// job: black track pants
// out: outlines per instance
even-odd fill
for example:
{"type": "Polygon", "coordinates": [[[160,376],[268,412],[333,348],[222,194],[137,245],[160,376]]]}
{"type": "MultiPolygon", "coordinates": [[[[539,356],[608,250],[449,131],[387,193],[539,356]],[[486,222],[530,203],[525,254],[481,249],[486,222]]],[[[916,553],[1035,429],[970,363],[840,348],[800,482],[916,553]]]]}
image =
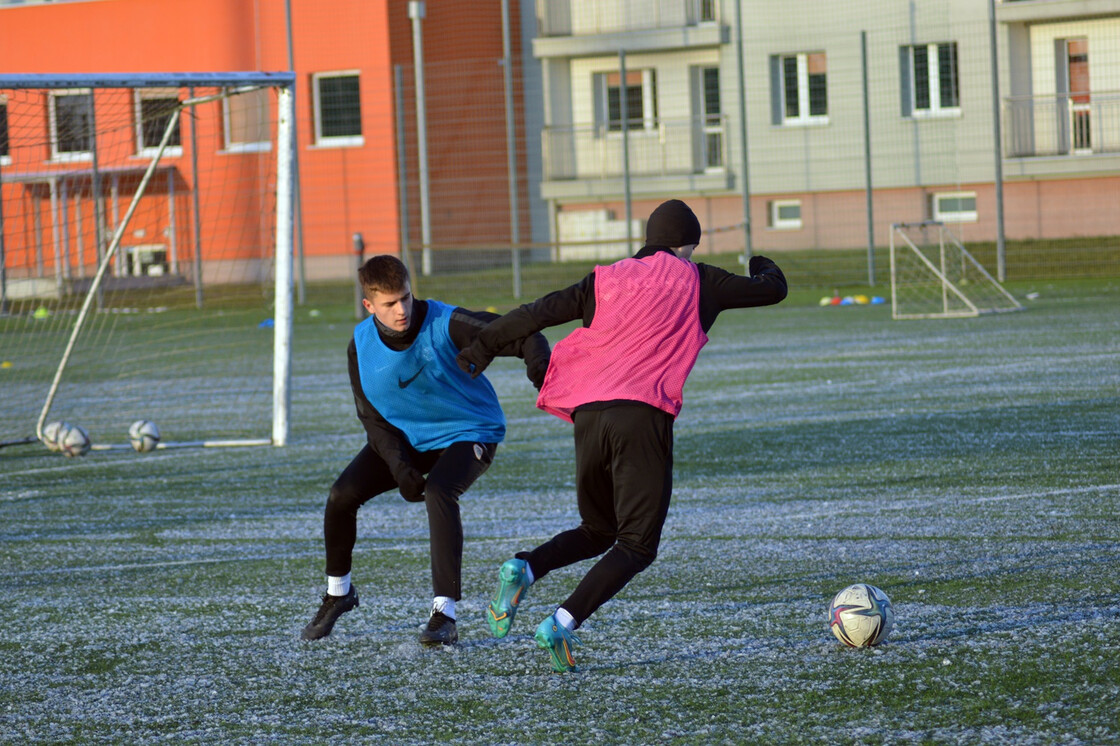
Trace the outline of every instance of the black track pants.
{"type": "MultiPolygon", "coordinates": [[[[463,532],[458,499],[491,465],[497,444],[457,442],[444,449],[413,454],[415,466],[427,476],[425,496],[429,527],[431,563],[434,595],[460,599],[463,532]]],[[[356,539],[358,508],[375,496],[396,488],[397,484],[384,460],[366,444],[331,486],[324,515],[324,535],[326,554],[326,573],[331,576],[343,576],[351,571],[352,554],[356,539]]]]}
{"type": "Polygon", "coordinates": [[[600,410],[580,410],[574,416],[577,495],[581,524],[576,528],[559,534],[535,550],[517,555],[528,561],[537,579],[551,571],[607,552],[589,571],[562,606],[574,617],[578,626],[655,559],[670,501],[672,482],[673,420],[670,414],[643,404],[623,404],[600,410]]]}

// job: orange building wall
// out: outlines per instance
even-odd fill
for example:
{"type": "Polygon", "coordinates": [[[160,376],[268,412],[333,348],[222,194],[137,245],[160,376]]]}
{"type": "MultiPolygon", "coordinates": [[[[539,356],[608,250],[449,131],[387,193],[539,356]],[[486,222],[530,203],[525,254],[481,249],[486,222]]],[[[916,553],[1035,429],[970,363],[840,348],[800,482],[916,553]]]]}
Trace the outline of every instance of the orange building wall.
{"type": "MultiPolygon", "coordinates": [[[[6,72],[42,73],[240,70],[252,69],[251,49],[239,41],[252,21],[247,12],[250,4],[205,0],[190,4],[138,0],[7,7],[0,12],[0,44],[6,63],[6,72]]],[[[79,221],[88,235],[95,221],[89,179],[68,182],[68,193],[87,196],[66,205],[67,232],[55,237],[46,184],[28,190],[28,200],[38,199],[42,235],[36,237],[33,226],[15,226],[9,263],[19,262],[21,245],[25,264],[41,261],[48,268],[54,267],[53,244],[57,241],[70,246],[70,262],[78,275],[87,274],[97,263],[96,249],[91,238],[78,236],[79,221]],[[39,257],[31,256],[39,243],[39,257]]],[[[48,164],[49,152],[29,153],[18,148],[23,140],[45,141],[46,102],[42,100],[42,131],[21,131],[19,122],[29,113],[16,110],[30,102],[12,101],[9,105],[13,162],[4,170],[12,172],[89,170],[91,163],[48,164]]],[[[124,243],[139,235],[156,242],[170,228],[166,206],[169,189],[165,178],[160,178],[140,205],[124,243]]],[[[96,101],[98,123],[110,124],[129,108],[127,92],[98,93],[96,101]]],[[[133,151],[131,129],[123,127],[99,136],[98,149],[107,153],[133,151]]],[[[117,214],[122,215],[138,179],[126,176],[118,181],[122,198],[117,214]]],[[[183,157],[166,161],[182,170],[190,155],[185,126],[183,157]]],[[[146,160],[137,157],[129,164],[115,163],[107,156],[99,167],[142,166],[146,160]]],[[[184,251],[190,243],[189,233],[177,229],[184,251]]],[[[185,192],[191,185],[181,174],[176,179],[180,191],[185,192]]],[[[104,193],[112,189],[112,176],[102,176],[104,193]]],[[[30,224],[35,205],[28,204],[24,213],[30,224]]],[[[179,205],[180,228],[190,224],[179,205]]],[[[111,228],[112,204],[106,202],[106,218],[111,228]]],[[[202,162],[213,154],[199,154],[202,162]]],[[[17,187],[7,186],[6,194],[17,187]]]]}
{"type": "Polygon", "coordinates": [[[254,46],[245,42],[253,37],[253,3],[245,0],[194,0],[185,3],[174,0],[106,0],[102,2],[83,2],[10,7],[0,10],[0,44],[5,60],[5,72],[46,73],[159,71],[182,72],[201,64],[200,71],[256,70],[254,46]]]}
{"type": "MultiPolygon", "coordinates": [[[[405,106],[411,242],[416,246],[420,239],[415,103],[412,93],[412,29],[407,0],[291,0],[296,93],[298,154],[302,223],[299,227],[309,278],[349,275],[353,234],[362,233],[368,254],[399,252],[400,235],[393,65],[404,65],[407,94],[405,106]],[[313,126],[313,73],[356,69],[359,73],[364,145],[356,147],[323,147],[315,145],[313,126]]],[[[289,58],[284,0],[97,0],[0,8],[0,44],[7,72],[50,73],[288,70],[289,58]]],[[[446,3],[428,0],[423,29],[427,90],[432,243],[437,246],[506,243],[511,237],[503,89],[501,2],[446,3]]],[[[524,174],[524,135],[520,71],[519,2],[510,3],[519,152],[522,240],[529,234],[528,186],[524,174]]],[[[178,161],[185,188],[190,186],[188,129],[183,126],[184,154],[178,161]]],[[[212,167],[220,157],[199,147],[200,173],[212,167]]],[[[260,216],[245,215],[242,230],[260,223],[260,216]]],[[[241,156],[248,172],[259,168],[250,156],[241,156]]]]}
{"type": "MultiPolygon", "coordinates": [[[[367,254],[396,253],[399,249],[395,131],[388,35],[390,30],[385,1],[341,0],[327,4],[303,1],[292,2],[293,45],[296,74],[297,129],[304,244],[307,257],[351,254],[353,233],[363,234],[367,254]],[[313,72],[359,70],[363,147],[319,147],[314,144],[313,117],[313,72]]],[[[274,2],[280,12],[266,16],[261,35],[267,59],[274,57],[277,69],[286,69],[288,56],[283,2],[274,2]]],[[[349,263],[342,262],[344,271],[349,271],[349,263]]]]}
{"type": "MultiPolygon", "coordinates": [[[[363,232],[372,252],[397,251],[396,170],[391,97],[387,96],[389,75],[388,22],[384,2],[340,0],[324,11],[322,3],[296,0],[292,5],[297,74],[296,94],[304,253],[313,264],[316,257],[350,252],[352,232],[363,232]],[[312,72],[344,69],[360,71],[364,146],[347,148],[318,148],[313,145],[312,72]]],[[[284,3],[280,0],[104,0],[92,2],[0,8],[0,44],[8,72],[44,73],[268,71],[288,69],[288,45],[284,3]]],[[[245,202],[252,194],[239,195],[231,189],[243,177],[260,178],[262,155],[220,153],[201,144],[216,142],[206,135],[200,138],[199,173],[221,172],[212,185],[215,209],[233,210],[235,217],[224,233],[253,246],[247,252],[260,258],[259,242],[243,237],[272,231],[273,205],[245,202]]],[[[179,168],[181,190],[191,188],[189,122],[183,122],[183,156],[165,161],[179,168]]],[[[11,163],[4,172],[62,169],[67,167],[43,162],[11,163]]],[[[205,104],[214,115],[200,118],[200,132],[209,126],[219,136],[220,104],[205,104]]],[[[166,225],[143,226],[143,208],[132,223],[137,231],[151,236],[167,229],[166,225]]],[[[177,229],[187,228],[183,247],[190,243],[189,213],[180,213],[177,229]]],[[[204,258],[219,248],[213,237],[203,236],[204,258]]],[[[116,94],[97,94],[99,126],[103,108],[116,94]]],[[[98,149],[110,151],[112,135],[99,136],[98,149]]],[[[166,202],[166,187],[156,184],[155,199],[166,202]]],[[[204,202],[202,223],[216,219],[204,202]]],[[[14,126],[11,135],[14,148],[22,134],[14,126]]],[[[53,240],[47,225],[45,243],[53,240]]],[[[44,133],[36,132],[33,139],[44,140],[44,133]]],[[[93,219],[83,214],[88,229],[93,219]]]]}
{"type": "MultiPolygon", "coordinates": [[[[429,165],[432,244],[437,247],[508,245],[511,233],[503,69],[499,62],[503,55],[501,5],[500,1],[453,3],[428,0],[422,25],[429,165]]],[[[402,67],[409,185],[410,244],[417,246],[420,241],[418,163],[412,29],[407,0],[389,0],[391,63],[402,67]]],[[[523,100],[520,67],[520,4],[512,0],[509,5],[516,138],[518,145],[520,240],[525,241],[529,234],[528,189],[525,174],[523,100]]]]}
{"type": "MultiPolygon", "coordinates": [[[[180,120],[182,154],[164,157],[122,236],[121,246],[163,244],[182,267],[189,266],[199,241],[205,248],[204,259],[258,260],[271,257],[275,202],[262,198],[262,184],[275,157],[270,153],[222,153],[220,103],[200,105],[193,115],[180,120]],[[206,197],[201,203],[202,238],[195,238],[190,193],[197,181],[206,197]],[[198,134],[200,170],[196,178],[191,166],[191,134],[198,134]]],[[[7,95],[12,162],[4,166],[5,265],[17,277],[36,273],[53,274],[57,249],[62,255],[63,277],[91,276],[97,264],[92,160],[52,160],[48,138],[48,96],[40,91],[15,90],[7,95]]],[[[124,217],[150,159],[136,155],[132,92],[122,89],[97,91],[94,100],[99,132],[97,140],[98,172],[104,211],[105,244],[124,217]]]]}

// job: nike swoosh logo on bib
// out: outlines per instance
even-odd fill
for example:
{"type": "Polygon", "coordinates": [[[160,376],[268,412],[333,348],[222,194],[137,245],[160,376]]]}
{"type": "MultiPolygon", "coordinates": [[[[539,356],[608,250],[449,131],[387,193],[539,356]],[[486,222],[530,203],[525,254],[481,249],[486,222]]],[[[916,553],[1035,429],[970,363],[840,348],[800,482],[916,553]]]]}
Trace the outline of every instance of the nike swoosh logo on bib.
{"type": "Polygon", "coordinates": [[[398,382],[399,388],[403,389],[409,386],[420,374],[423,370],[426,365],[425,363],[414,375],[406,380],[398,378],[398,382]]]}

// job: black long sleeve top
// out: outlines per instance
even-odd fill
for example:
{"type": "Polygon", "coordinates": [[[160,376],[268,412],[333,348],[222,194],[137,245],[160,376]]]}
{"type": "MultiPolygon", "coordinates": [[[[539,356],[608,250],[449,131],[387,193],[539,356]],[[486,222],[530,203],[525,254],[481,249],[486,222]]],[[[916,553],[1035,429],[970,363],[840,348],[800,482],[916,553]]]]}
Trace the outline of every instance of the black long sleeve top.
{"type": "MultiPolygon", "coordinates": [[[[502,349],[511,343],[546,328],[579,319],[585,327],[591,324],[595,311],[595,273],[591,272],[578,282],[566,288],[552,292],[531,303],[520,306],[488,326],[479,336],[473,349],[484,352],[487,360],[492,359],[502,349]]],[[[714,266],[698,262],[700,284],[699,299],[700,322],[704,332],[709,331],[721,311],[730,309],[772,305],[784,299],[787,293],[787,282],[780,268],[771,259],[755,255],[749,262],[749,275],[738,275],[714,266]]],[[[672,252],[670,248],[647,246],[636,253],[635,258],[647,257],[658,251],[672,252]]]]}

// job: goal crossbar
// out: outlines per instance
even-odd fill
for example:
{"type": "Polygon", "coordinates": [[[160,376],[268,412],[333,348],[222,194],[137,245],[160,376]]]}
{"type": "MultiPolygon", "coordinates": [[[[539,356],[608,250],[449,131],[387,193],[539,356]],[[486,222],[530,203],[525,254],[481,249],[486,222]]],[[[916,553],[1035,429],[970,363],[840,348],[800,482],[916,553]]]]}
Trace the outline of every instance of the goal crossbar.
{"type": "Polygon", "coordinates": [[[268,72],[244,71],[240,72],[147,73],[88,73],[56,74],[8,73],[0,74],[0,88],[13,89],[121,88],[202,87],[236,88],[244,86],[293,87],[296,74],[288,72],[268,72]]]}

